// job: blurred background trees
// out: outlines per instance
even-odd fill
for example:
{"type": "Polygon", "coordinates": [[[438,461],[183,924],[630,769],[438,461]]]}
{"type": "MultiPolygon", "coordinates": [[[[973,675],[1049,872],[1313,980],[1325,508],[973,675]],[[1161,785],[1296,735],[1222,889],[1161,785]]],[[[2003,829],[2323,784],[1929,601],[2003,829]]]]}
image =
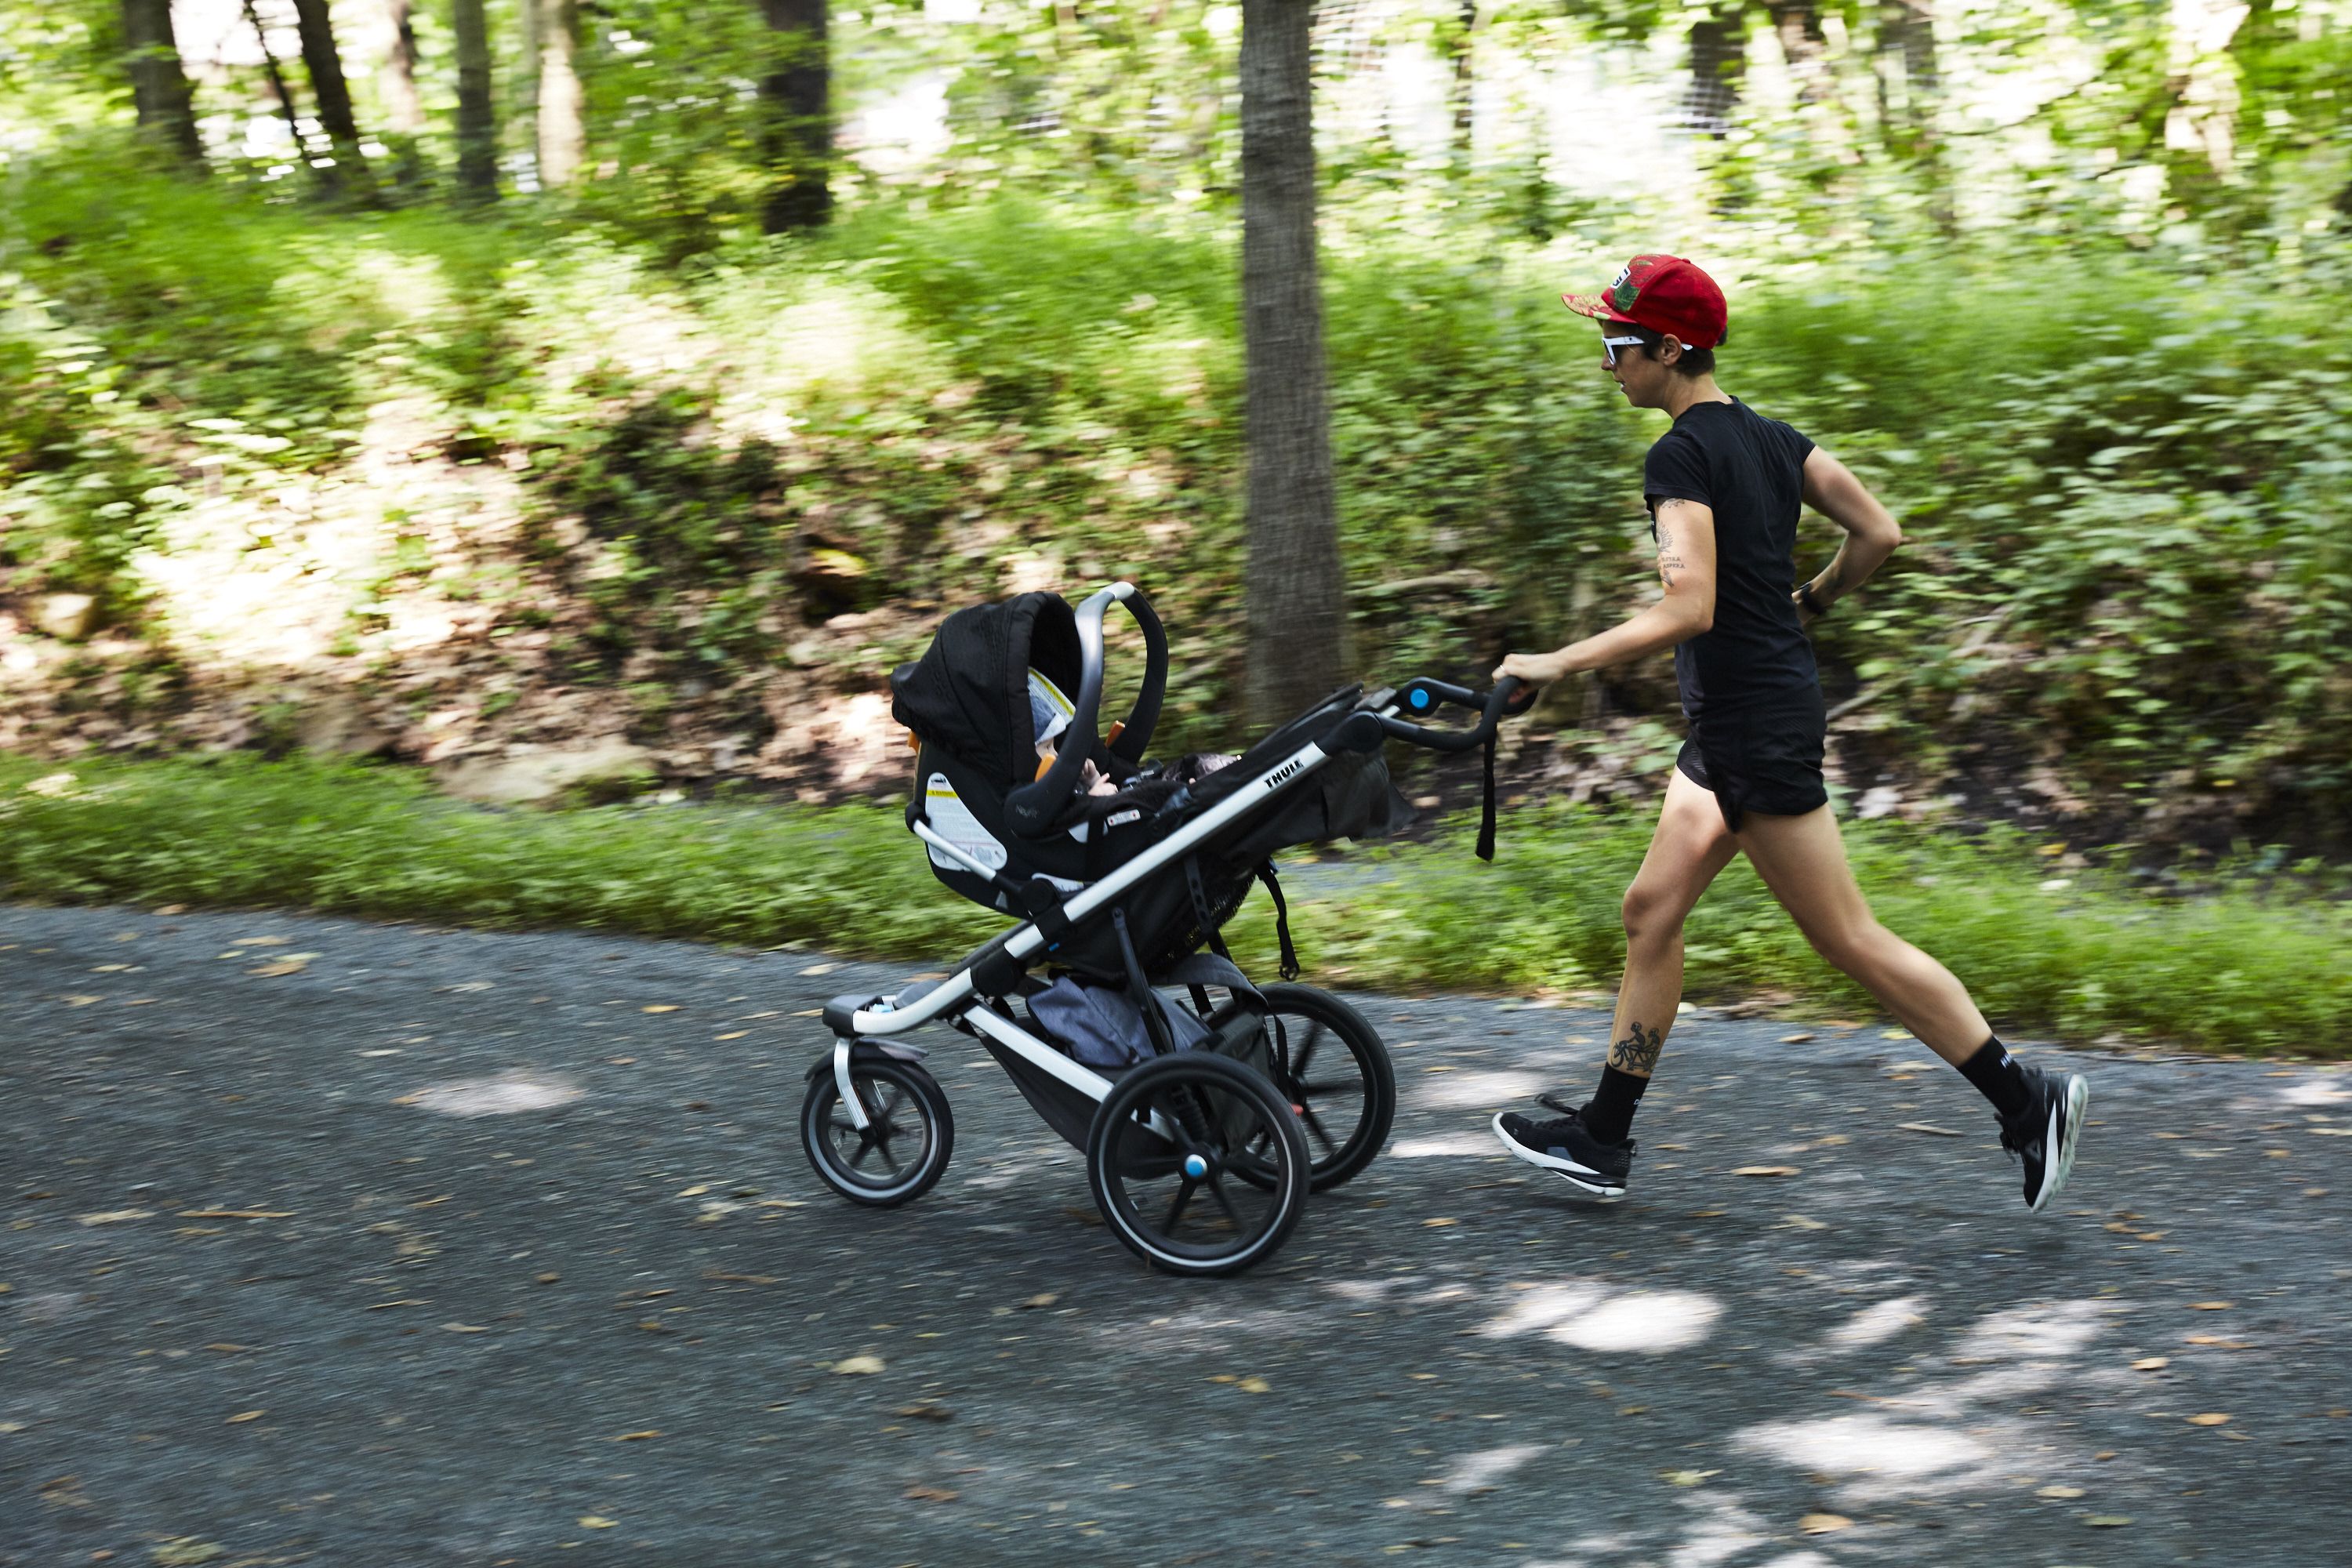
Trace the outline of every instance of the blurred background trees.
{"type": "MultiPolygon", "coordinates": [[[[1555,303],[1645,248],[1696,256],[1731,289],[1727,386],[1810,431],[1882,489],[1915,542],[1881,584],[1822,629],[1845,781],[1868,809],[2022,818],[2158,844],[2352,835],[2352,561],[2333,513],[2352,454],[2347,225],[2352,224],[2352,0],[1937,1],[1334,0],[1298,13],[1314,142],[1288,154],[1319,248],[1318,282],[1244,341],[1252,159],[1243,60],[1257,3],[912,0],[0,0],[0,744],[47,749],[296,744],[332,692],[392,753],[422,759],[618,730],[678,776],[795,779],[808,713],[845,709],[952,604],[1018,587],[1135,574],[1166,604],[1181,646],[1176,739],[1241,739],[1248,674],[1253,519],[1294,519],[1346,637],[1286,609],[1256,623],[1357,675],[1428,667],[1476,675],[1506,647],[1550,646],[1646,593],[1635,460],[1654,427],[1611,404],[1586,328],[1555,303]],[[1327,408],[1264,474],[1244,461],[1256,384],[1308,398],[1319,363],[1327,408]]],[[[1664,763],[1672,702],[1662,669],[1554,698],[1559,742],[1521,773],[1572,794],[1637,792],[1664,763]]],[[[896,783],[884,761],[824,788],[896,783]]],[[[1296,239],[1269,282],[1308,279],[1296,239]]]]}

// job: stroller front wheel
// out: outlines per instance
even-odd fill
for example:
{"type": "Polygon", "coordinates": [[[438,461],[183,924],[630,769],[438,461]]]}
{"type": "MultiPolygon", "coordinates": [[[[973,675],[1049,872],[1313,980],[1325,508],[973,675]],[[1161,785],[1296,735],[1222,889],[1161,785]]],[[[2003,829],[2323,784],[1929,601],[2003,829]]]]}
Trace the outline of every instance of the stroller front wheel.
{"type": "Polygon", "coordinates": [[[1158,1270],[1182,1275],[1215,1276],[1239,1273],[1277,1251],[1300,1219],[1309,1189],[1309,1162],[1305,1139],[1287,1102],[1263,1074],[1238,1061],[1206,1052],[1185,1051],[1153,1058],[1129,1070],[1097,1107],[1087,1148],[1089,1184],[1112,1234],[1158,1270]]]}
{"type": "Polygon", "coordinates": [[[851,1085],[865,1112],[868,1126],[860,1130],[842,1098],[828,1058],[812,1072],[799,1122],[804,1152],[819,1178],[846,1199],[866,1206],[887,1207],[905,1204],[927,1192],[944,1173],[953,1147],[953,1119],[942,1088],[926,1069],[915,1063],[860,1053],[848,1068],[851,1085]]]}

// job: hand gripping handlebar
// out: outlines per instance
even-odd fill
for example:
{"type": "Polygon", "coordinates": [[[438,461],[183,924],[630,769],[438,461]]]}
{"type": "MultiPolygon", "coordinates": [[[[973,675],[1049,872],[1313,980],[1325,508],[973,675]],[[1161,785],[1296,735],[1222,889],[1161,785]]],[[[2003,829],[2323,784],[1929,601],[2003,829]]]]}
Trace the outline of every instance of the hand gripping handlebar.
{"type": "Polygon", "coordinates": [[[1147,666],[1139,694],[1110,751],[1129,763],[1139,761],[1156,726],[1165,690],[1169,662],[1166,635],[1147,596],[1132,583],[1119,582],[1097,591],[1076,606],[1076,616],[1082,658],[1081,679],[1070,722],[1060,737],[1056,759],[1043,777],[1012,791],[1005,799],[1005,822],[1015,837],[1034,840],[1047,836],[1076,792],[1087,761],[1094,754],[1098,736],[1097,719],[1105,676],[1103,617],[1111,604],[1122,605],[1141,629],[1146,642],[1147,666]]]}

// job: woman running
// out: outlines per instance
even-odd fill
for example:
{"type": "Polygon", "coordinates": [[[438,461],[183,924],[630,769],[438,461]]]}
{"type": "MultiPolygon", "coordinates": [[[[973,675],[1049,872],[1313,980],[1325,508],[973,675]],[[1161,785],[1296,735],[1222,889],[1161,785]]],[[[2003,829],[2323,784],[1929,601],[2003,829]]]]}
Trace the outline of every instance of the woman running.
{"type": "Polygon", "coordinates": [[[1674,423],[1648,451],[1643,476],[1664,596],[1620,626],[1549,654],[1511,654],[1494,673],[1543,684],[1674,648],[1680,699],[1689,727],[1648,852],[1622,902],[1628,956],[1599,1088],[1580,1108],[1543,1096],[1552,1120],[1498,1113],[1493,1126],[1511,1152],[1604,1201],[1623,1196],[1636,1145],[1628,1130],[1675,1016],[1684,982],[1684,921],[1718,871],[1742,852],[1817,952],[1858,984],[1983,1094],[1999,1114],[2001,1144],[2021,1160],[2027,1206],[2041,1211],[2068,1179],[2088,1100],[2085,1078],[2028,1068],[2009,1054],[1959,982],[1938,962],[1878,924],[1851,874],[1822,776],[1826,710],[1805,626],[1872,575],[1902,541],[1896,521],[1846,468],[1790,426],[1764,417],[1717,387],[1713,363],[1728,321],[1723,292],[1687,259],[1650,254],[1635,258],[1601,298],[1562,296],[1570,309],[1600,321],[1604,363],[1633,407],[1664,410],[1674,423]],[[1846,535],[1826,569],[1791,589],[1800,502],[1829,517],[1846,535]]]}

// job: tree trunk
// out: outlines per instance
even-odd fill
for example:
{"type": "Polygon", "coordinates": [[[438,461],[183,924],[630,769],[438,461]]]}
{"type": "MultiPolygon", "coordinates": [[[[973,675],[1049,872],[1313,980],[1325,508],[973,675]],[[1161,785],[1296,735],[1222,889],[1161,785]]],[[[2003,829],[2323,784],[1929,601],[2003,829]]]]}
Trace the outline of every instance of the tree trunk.
{"type": "Polygon", "coordinates": [[[584,155],[584,96],[576,64],[580,33],[579,0],[525,0],[525,5],[537,7],[536,26],[538,44],[537,137],[540,183],[548,189],[568,185],[575,179],[584,155]]]}
{"type": "Polygon", "coordinates": [[[765,154],[771,183],[762,213],[763,229],[771,234],[824,226],[830,216],[829,177],[835,129],[831,111],[827,0],[761,0],[764,17],[772,35],[771,68],[760,85],[765,113],[765,154]]]}
{"type": "Polygon", "coordinates": [[[1244,0],[1240,63],[1243,198],[1243,294],[1246,365],[1247,652],[1246,701],[1253,722],[1261,727],[1276,724],[1339,686],[1347,658],[1342,572],[1338,540],[1317,245],[1310,41],[1313,0],[1244,0]]]}
{"type": "Polygon", "coordinates": [[[184,71],[168,0],[122,0],[121,12],[128,69],[132,84],[137,122],[142,134],[164,147],[194,171],[205,169],[202,146],[193,113],[193,89],[184,71]]]}
{"type": "Polygon", "coordinates": [[[306,71],[311,85],[319,120],[332,146],[335,175],[349,174],[352,186],[364,192],[372,186],[371,172],[359,148],[360,136],[353,113],[351,96],[332,32],[328,0],[292,0],[306,71]]]}
{"type": "Polygon", "coordinates": [[[1695,19],[1688,33],[1689,77],[1679,117],[1683,128],[1714,139],[1722,140],[1736,121],[1745,65],[1745,19],[1741,5],[1732,0],[1695,19]]]}
{"type": "Polygon", "coordinates": [[[1773,0],[1770,8],[1776,33],[1796,87],[1801,106],[1832,101],[1836,84],[1830,69],[1827,41],[1813,0],[1773,0]]]}
{"type": "Polygon", "coordinates": [[[458,170],[460,190],[467,199],[488,201],[498,198],[495,114],[493,107],[491,55],[482,0],[452,0],[452,25],[457,59],[458,170]]]}
{"type": "Polygon", "coordinates": [[[391,129],[412,136],[424,130],[424,117],[415,80],[417,56],[412,16],[412,0],[383,0],[385,17],[390,25],[392,42],[380,79],[391,129]]]}
{"type": "Polygon", "coordinates": [[[1957,223],[1937,124],[1942,81],[1931,14],[1925,0],[1882,0],[1879,16],[1880,134],[1889,153],[1912,164],[1926,184],[1931,216],[1938,230],[1948,237],[1957,234],[1957,223]],[[1900,100],[1887,89],[1890,71],[1900,75],[1900,100]]]}
{"type": "Polygon", "coordinates": [[[299,127],[299,115],[278,62],[269,46],[267,30],[257,11],[254,0],[243,0],[244,14],[255,35],[266,70],[289,133],[297,163],[307,166],[308,159],[299,127]]]}
{"type": "Polygon", "coordinates": [[[1458,165],[1467,168],[1473,153],[1475,76],[1474,51],[1478,21],[1478,0],[1459,0],[1457,24],[1447,30],[1446,42],[1452,68],[1449,90],[1454,157],[1458,165]]]}

